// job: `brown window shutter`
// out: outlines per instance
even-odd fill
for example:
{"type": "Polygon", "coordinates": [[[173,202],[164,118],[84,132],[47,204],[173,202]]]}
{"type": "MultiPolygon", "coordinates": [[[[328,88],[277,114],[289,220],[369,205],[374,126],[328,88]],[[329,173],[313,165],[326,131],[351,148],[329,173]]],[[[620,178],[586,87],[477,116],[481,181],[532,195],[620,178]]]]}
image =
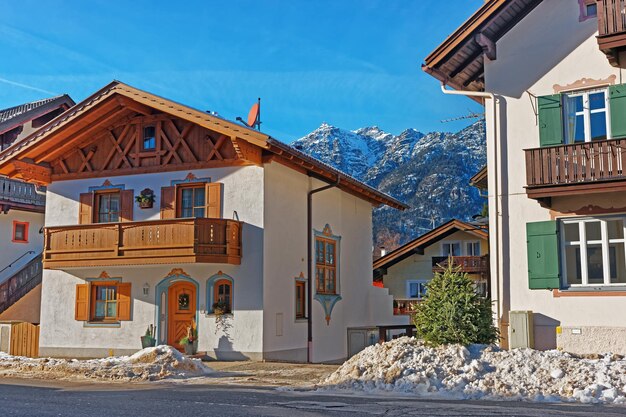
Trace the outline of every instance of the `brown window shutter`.
{"type": "Polygon", "coordinates": [[[176,186],[170,186],[168,187],[161,187],[161,200],[160,205],[161,219],[171,219],[176,218],[176,209],[175,205],[176,191],[176,186]]]}
{"type": "Polygon", "coordinates": [[[93,217],[92,213],[94,196],[95,195],[91,192],[87,193],[81,193],[79,201],[79,224],[91,224],[93,221],[93,217]]]}
{"type": "Polygon", "coordinates": [[[131,320],[131,283],[119,283],[118,286],[118,294],[117,309],[118,307],[117,316],[118,321],[127,321],[131,320]]]}
{"type": "Polygon", "coordinates": [[[223,183],[206,183],[206,217],[211,218],[222,218],[222,195],[223,183]]]}
{"type": "Polygon", "coordinates": [[[89,321],[89,284],[77,284],[76,287],[75,315],[75,320],[80,321],[89,321]]]}
{"type": "Polygon", "coordinates": [[[133,190],[122,190],[120,193],[120,205],[121,210],[120,221],[124,222],[128,222],[133,221],[134,192],[133,190]]]}

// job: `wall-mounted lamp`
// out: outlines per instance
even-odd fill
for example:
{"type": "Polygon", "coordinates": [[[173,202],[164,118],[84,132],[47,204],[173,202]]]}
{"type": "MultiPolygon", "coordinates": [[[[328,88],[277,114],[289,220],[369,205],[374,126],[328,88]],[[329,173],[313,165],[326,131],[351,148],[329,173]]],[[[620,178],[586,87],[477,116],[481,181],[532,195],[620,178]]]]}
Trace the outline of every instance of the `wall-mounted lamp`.
{"type": "Polygon", "coordinates": [[[146,282],[143,287],[143,294],[144,296],[148,296],[149,294],[150,285],[146,282]]]}

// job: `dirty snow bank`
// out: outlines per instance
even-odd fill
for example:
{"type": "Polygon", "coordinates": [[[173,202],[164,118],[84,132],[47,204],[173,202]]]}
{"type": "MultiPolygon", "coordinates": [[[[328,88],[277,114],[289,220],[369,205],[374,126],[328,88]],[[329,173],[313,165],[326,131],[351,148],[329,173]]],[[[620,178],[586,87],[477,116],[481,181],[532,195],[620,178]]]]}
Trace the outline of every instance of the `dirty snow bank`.
{"type": "Polygon", "coordinates": [[[502,399],[536,401],[577,401],[585,403],[607,403],[626,404],[626,359],[608,354],[599,359],[581,359],[559,351],[539,351],[528,349],[500,350],[496,347],[474,345],[467,348],[457,345],[434,348],[428,347],[414,338],[403,337],[393,341],[369,347],[346,362],[336,371],[321,383],[321,389],[345,389],[370,392],[374,391],[397,392],[428,396],[462,399],[502,399]]]}
{"type": "Polygon", "coordinates": [[[88,360],[43,358],[29,358],[9,355],[0,351],[0,375],[39,378],[72,379],[95,379],[125,381],[150,381],[168,378],[180,378],[204,375],[212,371],[199,360],[185,357],[178,351],[170,346],[162,345],[141,350],[131,356],[112,357],[88,360]]]}

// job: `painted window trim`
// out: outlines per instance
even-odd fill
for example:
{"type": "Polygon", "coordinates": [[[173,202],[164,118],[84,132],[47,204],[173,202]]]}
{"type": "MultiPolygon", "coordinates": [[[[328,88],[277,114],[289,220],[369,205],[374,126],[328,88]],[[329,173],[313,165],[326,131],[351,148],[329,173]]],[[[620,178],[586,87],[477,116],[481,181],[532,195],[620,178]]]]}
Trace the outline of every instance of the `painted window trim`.
{"type": "Polygon", "coordinates": [[[235,285],[234,280],[230,275],[225,274],[220,271],[207,279],[206,284],[206,315],[214,315],[213,307],[215,296],[215,284],[219,281],[225,280],[230,282],[231,288],[231,305],[230,312],[225,315],[233,315],[236,307],[235,300],[235,285]]]}
{"type": "Polygon", "coordinates": [[[29,230],[30,222],[24,222],[15,220],[13,221],[12,234],[12,242],[14,243],[25,244],[29,243],[29,230]],[[18,225],[23,225],[24,227],[24,238],[25,239],[21,240],[16,239],[16,229],[18,225]]]}
{"type": "Polygon", "coordinates": [[[595,222],[599,221],[601,225],[601,241],[602,248],[604,275],[603,277],[606,282],[607,276],[607,268],[609,272],[608,280],[610,281],[610,264],[607,263],[609,254],[604,249],[611,243],[623,243],[625,252],[626,252],[626,215],[621,215],[594,216],[576,217],[569,217],[558,219],[560,236],[559,241],[559,248],[561,256],[560,265],[562,287],[558,292],[570,294],[588,292],[594,292],[598,294],[609,291],[615,287],[617,292],[622,288],[626,287],[626,283],[588,283],[587,270],[587,258],[582,255],[587,246],[588,242],[586,238],[586,230],[584,226],[586,222],[595,222]],[[579,224],[579,232],[579,243],[569,242],[571,246],[579,246],[581,255],[581,284],[568,284],[567,278],[566,246],[568,246],[565,240],[565,224],[579,224]],[[609,239],[605,229],[606,221],[619,219],[623,221],[624,235],[622,239],[609,239]],[[624,242],[613,242],[619,240],[624,242]]]}
{"type": "Polygon", "coordinates": [[[341,247],[341,236],[332,234],[330,228],[327,224],[323,231],[314,230],[314,246],[313,250],[316,251],[316,244],[318,239],[322,239],[334,241],[335,245],[335,293],[317,292],[317,257],[315,251],[313,256],[314,266],[313,264],[315,281],[314,282],[315,294],[332,296],[341,294],[341,275],[340,271],[341,263],[340,259],[341,247]]]}
{"type": "Polygon", "coordinates": [[[579,6],[579,22],[583,22],[590,19],[597,18],[597,13],[594,15],[588,15],[587,12],[587,6],[588,6],[593,4],[597,2],[594,0],[578,0],[579,6]]]}
{"type": "Polygon", "coordinates": [[[108,191],[117,190],[121,191],[125,190],[125,184],[115,184],[117,185],[109,184],[104,184],[106,185],[88,187],[88,192],[92,192],[93,193],[99,191],[108,191]]]}
{"type": "Polygon", "coordinates": [[[92,285],[104,285],[109,283],[113,285],[117,286],[122,283],[122,277],[112,277],[110,278],[86,278],[85,281],[89,285],[88,290],[89,296],[89,320],[83,322],[83,327],[98,328],[105,328],[110,327],[116,328],[121,327],[121,320],[94,320],[91,310],[91,306],[95,301],[92,297],[92,285]]]}
{"type": "Polygon", "coordinates": [[[410,285],[414,283],[428,284],[431,280],[421,279],[411,279],[405,281],[405,291],[406,297],[407,299],[416,300],[422,300],[425,294],[423,294],[419,297],[411,297],[410,294],[410,285]]]}
{"type": "Polygon", "coordinates": [[[178,281],[183,281],[188,282],[194,285],[196,289],[196,310],[195,319],[197,324],[199,322],[200,310],[200,286],[197,281],[183,271],[175,269],[157,283],[155,291],[156,321],[156,333],[158,344],[167,344],[167,326],[162,325],[166,320],[168,316],[168,303],[167,296],[169,288],[172,284],[178,281]],[[162,305],[161,300],[163,297],[165,300],[165,305],[162,305]]]}
{"type": "Polygon", "coordinates": [[[188,175],[188,177],[184,179],[180,180],[171,180],[170,182],[170,186],[187,185],[196,184],[207,183],[211,183],[211,177],[198,178],[188,175]]]}

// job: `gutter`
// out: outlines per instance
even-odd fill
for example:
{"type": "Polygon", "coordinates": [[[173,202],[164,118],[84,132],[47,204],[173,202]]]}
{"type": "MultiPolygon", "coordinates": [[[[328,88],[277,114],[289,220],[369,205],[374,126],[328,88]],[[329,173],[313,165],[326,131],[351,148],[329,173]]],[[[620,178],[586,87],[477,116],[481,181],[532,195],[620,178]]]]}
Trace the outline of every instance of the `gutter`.
{"type": "Polygon", "coordinates": [[[308,280],[307,303],[307,362],[312,364],[313,342],[312,314],[313,290],[313,269],[312,265],[313,261],[313,238],[312,211],[313,195],[338,186],[341,180],[341,175],[337,175],[337,178],[335,182],[307,192],[307,276],[308,280]]]}
{"type": "Polygon", "coordinates": [[[493,93],[487,92],[480,92],[464,90],[459,90],[455,91],[446,89],[446,84],[442,82],[441,87],[442,94],[451,95],[460,95],[468,97],[478,97],[491,99],[492,107],[492,117],[493,141],[494,173],[493,177],[494,181],[494,197],[495,215],[494,222],[495,256],[495,266],[496,292],[498,299],[496,303],[496,316],[498,329],[500,329],[501,321],[501,313],[500,280],[501,276],[500,271],[500,223],[499,218],[501,214],[499,198],[499,181],[498,172],[499,162],[498,154],[499,156],[498,145],[499,141],[498,128],[498,109],[496,97],[493,93]]]}

